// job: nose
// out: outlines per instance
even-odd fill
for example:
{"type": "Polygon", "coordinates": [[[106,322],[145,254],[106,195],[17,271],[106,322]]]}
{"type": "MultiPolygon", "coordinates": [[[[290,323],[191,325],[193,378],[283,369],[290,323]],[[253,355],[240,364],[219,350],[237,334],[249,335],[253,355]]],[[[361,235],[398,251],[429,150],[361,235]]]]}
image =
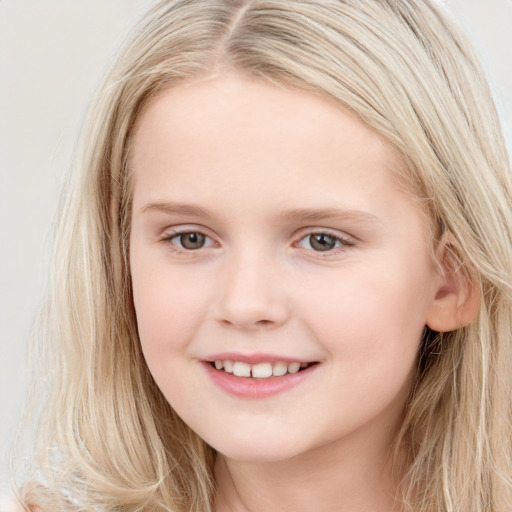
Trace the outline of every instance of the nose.
{"type": "Polygon", "coordinates": [[[247,255],[246,253],[233,256],[226,261],[223,271],[222,282],[219,292],[217,311],[217,319],[221,324],[245,330],[272,329],[283,324],[289,319],[289,304],[285,291],[285,277],[276,262],[259,254],[253,254],[247,255]]]}

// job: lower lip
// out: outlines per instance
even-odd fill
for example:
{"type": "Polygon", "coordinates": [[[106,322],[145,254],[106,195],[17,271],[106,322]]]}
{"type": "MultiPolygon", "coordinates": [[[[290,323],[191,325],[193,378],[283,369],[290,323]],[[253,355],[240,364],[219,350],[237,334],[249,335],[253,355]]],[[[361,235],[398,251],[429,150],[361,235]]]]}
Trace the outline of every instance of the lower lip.
{"type": "Polygon", "coordinates": [[[294,374],[288,374],[278,377],[272,377],[261,379],[250,377],[239,377],[233,374],[214,368],[209,362],[203,362],[202,364],[215,385],[225,392],[233,396],[249,399],[260,399],[270,397],[287,391],[299,385],[310,377],[318,366],[318,364],[314,364],[294,374]]]}

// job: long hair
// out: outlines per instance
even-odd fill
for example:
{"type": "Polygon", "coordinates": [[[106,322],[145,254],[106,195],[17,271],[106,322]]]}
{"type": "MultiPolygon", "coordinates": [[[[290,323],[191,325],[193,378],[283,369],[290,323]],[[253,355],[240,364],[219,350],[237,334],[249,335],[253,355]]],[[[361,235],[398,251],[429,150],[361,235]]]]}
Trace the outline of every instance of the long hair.
{"type": "Polygon", "coordinates": [[[469,326],[447,333],[425,332],[416,377],[395,443],[407,448],[408,458],[400,492],[404,510],[419,512],[509,512],[512,502],[512,425],[511,410],[512,368],[512,192],[510,166],[495,109],[484,74],[467,41],[437,4],[430,0],[167,0],[157,3],[137,27],[97,95],[88,118],[60,217],[50,288],[34,351],[38,365],[32,404],[44,403],[38,425],[34,465],[30,478],[20,491],[23,504],[37,503],[47,510],[208,512],[212,509],[214,452],[178,418],[153,381],[140,350],[128,268],[131,195],[129,152],[134,129],[147,103],[159,90],[184,80],[217,72],[227,66],[246,74],[334,99],[353,111],[401,153],[407,164],[406,178],[438,231],[451,233],[457,270],[477,284],[482,298],[478,316],[469,326]]]}

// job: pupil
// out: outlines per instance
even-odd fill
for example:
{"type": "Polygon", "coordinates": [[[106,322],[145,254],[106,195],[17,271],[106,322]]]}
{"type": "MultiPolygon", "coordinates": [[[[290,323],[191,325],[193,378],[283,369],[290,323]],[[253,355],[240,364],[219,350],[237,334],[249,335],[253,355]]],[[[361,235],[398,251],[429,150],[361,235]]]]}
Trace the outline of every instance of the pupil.
{"type": "Polygon", "coordinates": [[[335,246],[336,242],[333,237],[325,234],[313,234],[309,236],[310,242],[312,248],[318,251],[325,251],[332,250],[335,246]]]}
{"type": "Polygon", "coordinates": [[[180,240],[181,244],[184,248],[192,250],[201,248],[204,244],[205,240],[205,236],[199,233],[195,232],[185,233],[180,236],[180,240]]]}

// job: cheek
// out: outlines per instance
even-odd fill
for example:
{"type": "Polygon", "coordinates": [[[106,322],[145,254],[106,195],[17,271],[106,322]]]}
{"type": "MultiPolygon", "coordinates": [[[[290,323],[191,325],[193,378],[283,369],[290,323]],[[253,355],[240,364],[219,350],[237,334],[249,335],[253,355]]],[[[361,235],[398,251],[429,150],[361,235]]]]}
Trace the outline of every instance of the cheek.
{"type": "MultiPolygon", "coordinates": [[[[204,294],[198,293],[206,290],[193,283],[181,272],[169,273],[162,270],[156,272],[156,267],[148,265],[141,272],[137,265],[132,265],[133,294],[141,346],[148,367],[156,383],[173,407],[183,398],[200,391],[194,388],[198,385],[189,375],[183,362],[188,356],[188,350],[204,316],[205,301],[204,294]]],[[[183,403],[181,407],[187,407],[183,403]]]]}
{"type": "Polygon", "coordinates": [[[395,271],[390,265],[386,266],[386,274],[380,271],[383,267],[368,265],[369,271],[346,273],[335,281],[340,285],[334,286],[326,283],[322,286],[309,287],[309,294],[299,294],[303,304],[302,310],[312,331],[334,358],[339,358],[346,367],[351,367],[354,373],[362,377],[377,373],[392,377],[394,372],[402,372],[402,376],[409,373],[410,369],[415,363],[424,326],[428,304],[428,294],[423,292],[426,282],[415,269],[405,275],[403,271],[395,271]]]}
{"type": "MultiPolygon", "coordinates": [[[[419,302],[413,303],[412,295],[404,296],[405,289],[390,288],[382,281],[374,278],[362,279],[360,275],[358,280],[346,279],[344,290],[331,290],[324,292],[324,301],[311,301],[307,313],[307,321],[314,336],[328,354],[327,362],[331,369],[329,373],[332,385],[325,390],[333,389],[334,399],[339,406],[336,413],[338,423],[349,430],[370,420],[385,410],[396,411],[392,414],[399,414],[407,398],[416,371],[418,354],[423,328],[423,304],[419,302]]],[[[333,436],[339,427],[333,425],[333,436]]]]}
{"type": "Polygon", "coordinates": [[[197,327],[204,315],[204,310],[206,306],[205,295],[205,289],[183,272],[172,272],[166,271],[156,265],[146,265],[135,259],[132,263],[132,273],[133,295],[138,325],[139,335],[144,353],[149,362],[154,361],[165,361],[161,357],[173,352],[182,352],[190,341],[197,327]]]}

